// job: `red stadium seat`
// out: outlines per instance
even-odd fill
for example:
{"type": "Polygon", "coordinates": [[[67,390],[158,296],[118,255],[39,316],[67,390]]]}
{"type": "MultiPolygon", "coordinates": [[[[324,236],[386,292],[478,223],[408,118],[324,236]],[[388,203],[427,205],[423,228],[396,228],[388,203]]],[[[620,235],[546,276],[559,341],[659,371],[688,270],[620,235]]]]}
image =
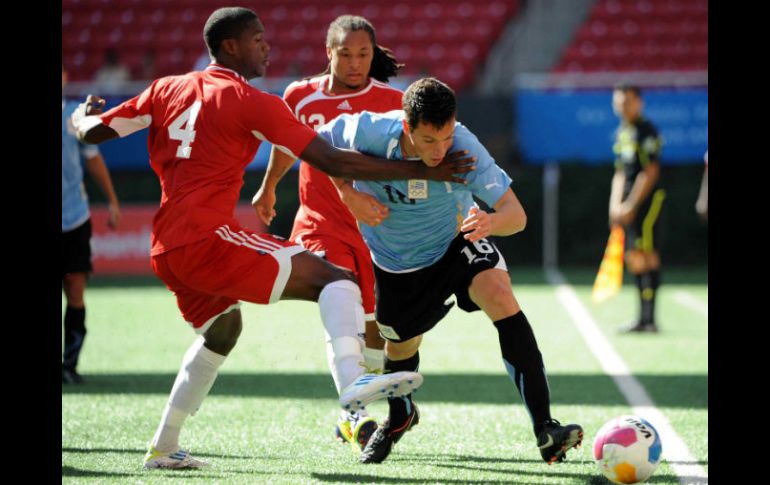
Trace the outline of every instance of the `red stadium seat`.
{"type": "MultiPolygon", "coordinates": [[[[484,3],[467,0],[395,0],[391,3],[372,0],[343,0],[330,5],[322,0],[261,0],[252,6],[267,26],[267,39],[272,48],[269,76],[284,75],[298,76],[314,74],[324,69],[327,62],[323,46],[329,21],[343,14],[359,14],[371,20],[377,29],[378,43],[394,50],[397,60],[407,64],[404,73],[423,74],[430,69],[438,69],[456,85],[464,85],[473,79],[473,66],[483,60],[505,23],[519,8],[518,0],[494,0],[484,3]]],[[[67,62],[75,64],[90,76],[102,63],[104,46],[116,46],[122,59],[135,72],[140,72],[143,53],[150,50],[157,52],[157,75],[187,72],[200,55],[202,25],[211,13],[212,5],[209,0],[62,0],[62,52],[67,62]]]]}
{"type": "Polygon", "coordinates": [[[707,66],[708,23],[707,19],[708,9],[707,0],[599,0],[591,10],[590,14],[568,47],[564,49],[560,61],[554,69],[562,72],[579,69],[586,71],[611,69],[622,70],[690,69],[694,65],[707,66]],[[586,62],[593,58],[598,62],[586,62]]]}

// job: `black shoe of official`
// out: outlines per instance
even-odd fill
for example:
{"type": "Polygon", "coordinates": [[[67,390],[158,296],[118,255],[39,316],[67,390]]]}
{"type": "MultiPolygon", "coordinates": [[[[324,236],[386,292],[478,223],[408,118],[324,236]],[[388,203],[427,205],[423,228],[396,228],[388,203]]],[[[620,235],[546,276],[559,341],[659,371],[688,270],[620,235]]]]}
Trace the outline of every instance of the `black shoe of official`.
{"type": "Polygon", "coordinates": [[[382,426],[379,426],[368,442],[361,454],[360,459],[361,463],[380,463],[385,460],[390,453],[394,444],[400,440],[404,433],[419,423],[419,409],[413,404],[412,412],[407,419],[398,425],[392,425],[389,418],[386,419],[382,426]]]}
{"type": "Polygon", "coordinates": [[[62,384],[82,384],[84,381],[82,376],[74,369],[62,368],[62,384]]]}
{"type": "Polygon", "coordinates": [[[619,329],[619,333],[658,333],[658,328],[655,323],[644,323],[640,322],[633,322],[619,329]]]}
{"type": "Polygon", "coordinates": [[[578,447],[582,443],[583,435],[583,431],[582,427],[576,424],[570,424],[563,426],[556,420],[550,418],[545,424],[543,429],[537,437],[537,444],[542,457],[549,465],[555,462],[560,462],[565,460],[566,456],[566,451],[574,447],[578,447]]]}

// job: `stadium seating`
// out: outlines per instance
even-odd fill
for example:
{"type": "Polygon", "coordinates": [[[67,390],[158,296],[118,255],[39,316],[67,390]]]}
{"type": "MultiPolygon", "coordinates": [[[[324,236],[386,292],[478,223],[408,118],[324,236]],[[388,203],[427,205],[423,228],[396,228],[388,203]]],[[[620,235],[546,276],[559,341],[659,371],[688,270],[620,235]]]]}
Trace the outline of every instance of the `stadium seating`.
{"type": "Polygon", "coordinates": [[[598,0],[588,17],[571,42],[564,50],[554,72],[636,71],[664,71],[708,70],[708,0],[598,0]]]}
{"type": "MultiPolygon", "coordinates": [[[[470,0],[397,0],[390,2],[371,0],[334,2],[332,7],[324,0],[261,0],[244,3],[256,11],[265,24],[267,37],[272,49],[268,76],[304,76],[322,71],[327,65],[323,45],[328,25],[337,16],[347,13],[362,15],[371,21],[377,30],[378,42],[394,51],[399,61],[407,64],[404,73],[436,75],[459,91],[473,83],[478,69],[507,22],[519,12],[519,0],[493,0],[481,3],[470,0]]],[[[201,32],[206,19],[212,10],[211,2],[204,0],[62,0],[62,60],[75,81],[91,80],[103,61],[105,48],[116,48],[121,61],[129,67],[135,77],[140,77],[142,59],[146,52],[155,52],[157,76],[188,72],[204,50],[201,32]]]]}

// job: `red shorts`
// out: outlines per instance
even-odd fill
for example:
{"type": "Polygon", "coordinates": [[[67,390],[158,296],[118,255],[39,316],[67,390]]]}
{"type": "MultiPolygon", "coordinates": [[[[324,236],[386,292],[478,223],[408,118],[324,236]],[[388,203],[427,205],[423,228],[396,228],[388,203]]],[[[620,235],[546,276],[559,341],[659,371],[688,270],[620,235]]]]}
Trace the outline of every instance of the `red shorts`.
{"type": "Polygon", "coordinates": [[[292,235],[295,241],[306,249],[334,264],[352,271],[357,278],[362,295],[363,305],[366,321],[375,320],[375,281],[373,268],[369,251],[365,244],[361,246],[347,244],[338,238],[322,235],[312,235],[302,234],[298,236],[292,235]]]}
{"type": "Polygon", "coordinates": [[[268,234],[259,234],[238,226],[222,225],[208,238],[152,257],[151,261],[154,272],[176,296],[178,306],[185,320],[200,334],[204,333],[217,317],[239,306],[239,300],[262,304],[273,303],[280,299],[291,272],[291,256],[305,250],[300,246],[268,234]]]}

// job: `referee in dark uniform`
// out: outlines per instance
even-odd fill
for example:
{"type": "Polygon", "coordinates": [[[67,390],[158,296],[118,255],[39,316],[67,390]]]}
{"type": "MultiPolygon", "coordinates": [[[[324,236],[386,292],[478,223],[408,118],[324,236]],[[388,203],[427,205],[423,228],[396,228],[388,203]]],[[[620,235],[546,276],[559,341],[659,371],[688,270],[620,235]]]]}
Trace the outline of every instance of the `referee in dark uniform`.
{"type": "Polygon", "coordinates": [[[616,156],[615,162],[616,170],[612,182],[609,209],[610,226],[622,225],[625,231],[625,259],[628,270],[635,275],[640,299],[640,314],[637,320],[622,328],[621,332],[658,332],[655,317],[655,300],[660,281],[659,222],[666,191],[659,188],[661,139],[655,126],[642,115],[643,103],[640,88],[630,85],[618,85],[613,92],[613,109],[622,122],[616,131],[613,149],[616,156]]]}

